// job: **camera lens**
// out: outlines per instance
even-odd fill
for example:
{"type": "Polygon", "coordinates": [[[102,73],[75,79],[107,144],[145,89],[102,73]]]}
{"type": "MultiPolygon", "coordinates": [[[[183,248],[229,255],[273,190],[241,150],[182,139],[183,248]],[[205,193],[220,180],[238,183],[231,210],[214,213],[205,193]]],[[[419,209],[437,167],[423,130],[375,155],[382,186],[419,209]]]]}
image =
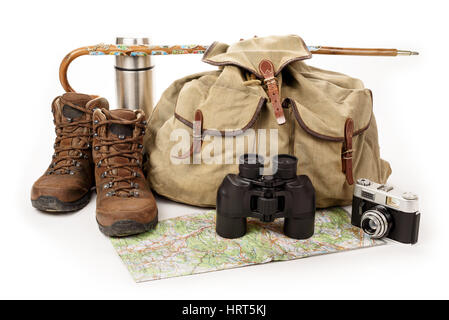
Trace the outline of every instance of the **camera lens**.
{"type": "Polygon", "coordinates": [[[273,157],[273,169],[277,178],[284,179],[291,179],[296,178],[297,174],[297,165],[298,159],[294,156],[289,155],[285,154],[281,154],[273,157]]]}
{"type": "Polygon", "coordinates": [[[264,159],[262,156],[255,154],[245,154],[240,157],[239,162],[239,175],[242,177],[249,179],[255,179],[259,178],[262,174],[261,171],[264,165],[264,159]]]}
{"type": "Polygon", "coordinates": [[[361,225],[362,230],[372,238],[377,239],[383,238],[383,237],[387,236],[392,224],[392,220],[391,216],[386,208],[381,206],[377,206],[372,209],[368,210],[362,214],[361,225]]]}
{"type": "Polygon", "coordinates": [[[375,221],[371,220],[369,220],[369,228],[373,230],[377,230],[379,226],[378,225],[375,221]]]}

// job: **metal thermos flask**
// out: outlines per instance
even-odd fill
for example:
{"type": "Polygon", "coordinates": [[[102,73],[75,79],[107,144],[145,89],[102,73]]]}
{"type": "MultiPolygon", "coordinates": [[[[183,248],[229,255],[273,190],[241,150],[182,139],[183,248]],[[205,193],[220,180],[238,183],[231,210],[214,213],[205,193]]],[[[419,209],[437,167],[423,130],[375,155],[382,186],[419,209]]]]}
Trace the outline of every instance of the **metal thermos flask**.
{"type": "MultiPolygon", "coordinates": [[[[151,59],[151,55],[137,55],[130,56],[116,56],[116,82],[118,105],[119,108],[130,109],[142,109],[148,118],[150,116],[153,108],[153,90],[152,81],[153,73],[151,59]]],[[[129,38],[117,37],[116,42],[117,45],[149,45],[149,38],[129,38]]]]}

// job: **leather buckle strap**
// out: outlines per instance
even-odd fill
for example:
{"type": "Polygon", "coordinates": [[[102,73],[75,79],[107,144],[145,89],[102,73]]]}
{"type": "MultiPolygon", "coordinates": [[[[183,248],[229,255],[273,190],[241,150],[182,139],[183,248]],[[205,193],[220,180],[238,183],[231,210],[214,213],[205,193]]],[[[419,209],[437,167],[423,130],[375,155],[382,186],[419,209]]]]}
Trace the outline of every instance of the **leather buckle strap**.
{"type": "Polygon", "coordinates": [[[348,118],[345,123],[345,127],[344,132],[345,139],[343,143],[342,152],[342,170],[346,175],[346,180],[350,186],[351,185],[354,184],[353,173],[353,164],[352,166],[353,150],[352,144],[354,129],[354,123],[352,119],[348,118]]]}
{"type": "Polygon", "coordinates": [[[193,135],[192,133],[193,139],[192,145],[193,157],[193,163],[200,163],[201,159],[198,159],[201,152],[202,144],[202,139],[203,121],[203,117],[202,113],[200,109],[196,109],[194,117],[193,130],[193,135]]]}
{"type": "Polygon", "coordinates": [[[277,81],[275,77],[274,70],[274,66],[272,62],[268,60],[262,60],[259,65],[259,70],[262,75],[267,86],[268,91],[268,95],[272,104],[274,111],[275,116],[279,125],[281,125],[286,122],[280,99],[279,89],[277,81]]]}

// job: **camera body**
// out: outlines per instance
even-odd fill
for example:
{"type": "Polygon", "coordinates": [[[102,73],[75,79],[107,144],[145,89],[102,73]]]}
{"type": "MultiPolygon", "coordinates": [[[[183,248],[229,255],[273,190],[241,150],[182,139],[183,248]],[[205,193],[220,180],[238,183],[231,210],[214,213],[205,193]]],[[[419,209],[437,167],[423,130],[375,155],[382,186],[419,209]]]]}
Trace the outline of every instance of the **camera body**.
{"type": "Polygon", "coordinates": [[[378,184],[367,179],[359,179],[355,186],[352,207],[352,214],[351,221],[352,225],[362,228],[362,230],[373,238],[379,239],[385,237],[402,243],[415,244],[418,239],[420,216],[418,204],[418,196],[409,192],[405,192],[396,189],[391,186],[378,184]]]}
{"type": "Polygon", "coordinates": [[[271,222],[278,218],[284,218],[284,234],[290,238],[299,239],[305,239],[312,236],[314,232],[315,209],[315,190],[309,178],[304,175],[297,176],[297,158],[289,155],[278,155],[273,159],[277,166],[277,172],[273,175],[262,175],[261,170],[263,166],[263,157],[246,154],[240,157],[239,174],[228,174],[224,179],[217,192],[217,210],[216,231],[223,238],[235,238],[242,237],[246,232],[247,217],[257,218],[264,222],[271,222]]]}

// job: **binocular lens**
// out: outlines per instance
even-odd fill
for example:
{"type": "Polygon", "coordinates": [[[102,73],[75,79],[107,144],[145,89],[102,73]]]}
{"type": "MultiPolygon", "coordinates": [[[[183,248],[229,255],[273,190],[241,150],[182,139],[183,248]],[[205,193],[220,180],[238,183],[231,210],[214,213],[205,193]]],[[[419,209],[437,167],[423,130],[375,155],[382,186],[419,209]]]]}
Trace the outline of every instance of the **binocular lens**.
{"type": "Polygon", "coordinates": [[[277,178],[286,179],[291,179],[296,178],[297,174],[297,165],[298,159],[294,156],[289,155],[285,154],[280,154],[280,155],[273,157],[273,167],[275,171],[275,175],[277,178]]]}
{"type": "Polygon", "coordinates": [[[264,159],[262,156],[255,154],[245,154],[240,157],[239,162],[239,175],[242,177],[250,179],[256,179],[258,178],[262,175],[261,170],[263,168],[264,164],[264,159]]]}
{"type": "Polygon", "coordinates": [[[368,234],[371,238],[378,239],[385,237],[388,233],[390,229],[391,225],[390,218],[388,213],[385,209],[377,207],[366,211],[362,216],[361,223],[361,227],[364,233],[368,234]]]}

